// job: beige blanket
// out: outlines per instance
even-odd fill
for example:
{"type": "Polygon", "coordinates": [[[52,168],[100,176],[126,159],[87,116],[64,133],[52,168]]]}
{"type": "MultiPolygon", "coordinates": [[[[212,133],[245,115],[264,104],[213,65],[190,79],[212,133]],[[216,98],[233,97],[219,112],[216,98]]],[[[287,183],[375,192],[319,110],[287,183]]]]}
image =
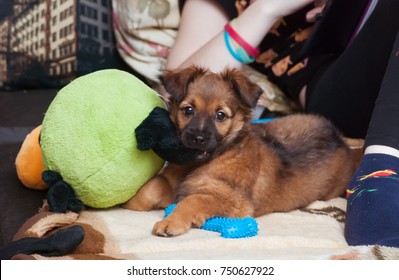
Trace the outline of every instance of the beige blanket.
{"type": "MultiPolygon", "coordinates": [[[[215,259],[286,259],[290,260],[305,259],[399,259],[399,249],[376,246],[348,247],[343,234],[345,217],[346,199],[338,198],[326,202],[317,201],[305,208],[287,213],[276,213],[257,218],[259,232],[257,236],[239,239],[228,239],[220,237],[220,233],[197,229],[192,229],[186,234],[178,237],[168,238],[162,238],[151,235],[151,230],[154,223],[163,218],[163,211],[138,212],[124,209],[117,207],[104,210],[84,210],[79,214],[71,213],[61,214],[51,213],[44,210],[26,222],[14,238],[18,239],[27,236],[42,237],[56,229],[73,225],[82,225],[85,230],[85,239],[72,254],[61,257],[53,257],[52,259],[150,259],[202,259],[206,260],[215,259]]],[[[19,255],[15,258],[51,259],[40,255],[23,256],[19,255]]]]}

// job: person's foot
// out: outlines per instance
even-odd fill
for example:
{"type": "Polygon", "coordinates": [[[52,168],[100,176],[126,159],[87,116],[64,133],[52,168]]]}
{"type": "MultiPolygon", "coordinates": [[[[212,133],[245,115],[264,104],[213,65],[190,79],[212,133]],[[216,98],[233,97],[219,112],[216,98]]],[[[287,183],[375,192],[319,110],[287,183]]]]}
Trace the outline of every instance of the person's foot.
{"type": "Polygon", "coordinates": [[[380,245],[394,247],[399,247],[399,158],[385,154],[366,154],[363,158],[359,167],[352,179],[347,190],[347,209],[345,231],[345,236],[348,244],[352,246],[367,245],[380,245]]]}

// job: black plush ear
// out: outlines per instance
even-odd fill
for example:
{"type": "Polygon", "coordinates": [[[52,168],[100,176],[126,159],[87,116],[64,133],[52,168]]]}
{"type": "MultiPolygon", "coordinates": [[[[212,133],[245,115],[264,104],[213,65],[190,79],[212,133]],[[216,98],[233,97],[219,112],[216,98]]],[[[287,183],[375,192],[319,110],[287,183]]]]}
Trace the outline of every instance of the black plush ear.
{"type": "Polygon", "coordinates": [[[249,80],[241,71],[234,69],[226,69],[222,74],[223,79],[227,81],[231,82],[233,90],[237,93],[241,100],[248,106],[252,108],[256,106],[258,100],[263,91],[257,84],[249,80]]]}
{"type": "Polygon", "coordinates": [[[195,66],[192,66],[187,68],[175,70],[165,70],[159,77],[160,80],[165,89],[170,95],[170,97],[174,102],[179,103],[186,96],[187,90],[188,85],[196,78],[205,74],[206,70],[203,68],[195,66]]]}

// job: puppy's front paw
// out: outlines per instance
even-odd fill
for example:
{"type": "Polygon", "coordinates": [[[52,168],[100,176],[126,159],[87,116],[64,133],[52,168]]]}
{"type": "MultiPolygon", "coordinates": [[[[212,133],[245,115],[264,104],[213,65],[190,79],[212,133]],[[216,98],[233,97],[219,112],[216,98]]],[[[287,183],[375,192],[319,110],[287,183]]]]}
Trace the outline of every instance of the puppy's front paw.
{"type": "Polygon", "coordinates": [[[191,228],[190,224],[186,223],[182,220],[172,219],[164,219],[164,220],[157,222],[154,226],[152,232],[152,234],[163,237],[171,237],[181,235],[185,233],[191,228]]]}

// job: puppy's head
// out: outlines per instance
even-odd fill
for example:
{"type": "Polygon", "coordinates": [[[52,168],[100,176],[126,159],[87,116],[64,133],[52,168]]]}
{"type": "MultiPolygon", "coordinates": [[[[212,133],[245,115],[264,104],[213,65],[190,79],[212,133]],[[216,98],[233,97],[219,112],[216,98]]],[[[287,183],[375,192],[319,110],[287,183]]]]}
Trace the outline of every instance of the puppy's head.
{"type": "Polygon", "coordinates": [[[250,120],[252,116],[252,109],[256,104],[259,97],[262,92],[261,88],[247,79],[239,70],[227,69],[220,73],[214,73],[199,67],[192,66],[188,68],[174,71],[166,70],[160,77],[162,83],[166,90],[170,95],[170,103],[171,119],[176,125],[180,137],[184,145],[187,147],[204,151],[199,157],[199,159],[204,159],[208,158],[218,151],[222,151],[243,133],[243,129],[250,120]]]}

